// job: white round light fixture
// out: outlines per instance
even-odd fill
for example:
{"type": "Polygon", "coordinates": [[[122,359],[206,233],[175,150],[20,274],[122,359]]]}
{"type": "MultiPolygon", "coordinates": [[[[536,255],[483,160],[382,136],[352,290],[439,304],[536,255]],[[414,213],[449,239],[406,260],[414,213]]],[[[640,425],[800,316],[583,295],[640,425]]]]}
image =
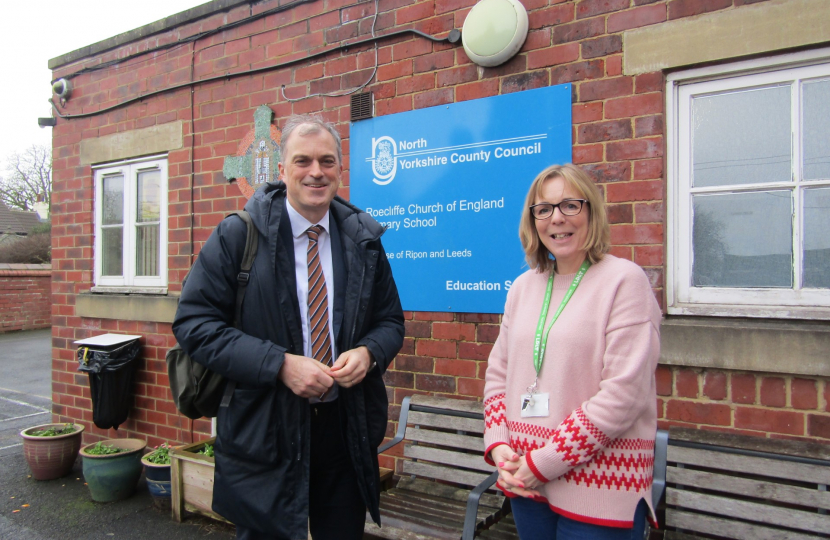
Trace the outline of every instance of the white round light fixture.
{"type": "Polygon", "coordinates": [[[462,31],[462,44],[467,55],[476,64],[487,67],[497,66],[512,58],[520,49],[525,41],[528,30],[528,17],[524,6],[517,0],[481,0],[470,11],[464,23],[462,31]]]}

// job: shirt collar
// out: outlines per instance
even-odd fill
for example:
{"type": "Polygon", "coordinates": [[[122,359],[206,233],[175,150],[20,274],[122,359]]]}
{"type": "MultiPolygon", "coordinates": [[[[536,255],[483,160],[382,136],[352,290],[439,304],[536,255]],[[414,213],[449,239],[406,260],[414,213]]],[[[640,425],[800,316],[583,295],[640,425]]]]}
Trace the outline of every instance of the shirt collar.
{"type": "Polygon", "coordinates": [[[315,225],[320,225],[329,234],[329,225],[330,213],[328,209],[322,219],[316,224],[311,222],[294,209],[290,202],[286,198],[286,204],[292,231],[293,238],[298,238],[306,233],[309,228],[315,225]]]}

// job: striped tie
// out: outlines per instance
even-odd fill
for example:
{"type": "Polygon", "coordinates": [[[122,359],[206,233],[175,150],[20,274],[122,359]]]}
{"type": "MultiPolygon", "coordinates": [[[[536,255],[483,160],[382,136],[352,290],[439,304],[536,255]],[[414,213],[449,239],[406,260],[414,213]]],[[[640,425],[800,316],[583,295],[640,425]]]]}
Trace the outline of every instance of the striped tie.
{"type": "Polygon", "coordinates": [[[331,343],[329,335],[327,289],[321,263],[318,254],[318,238],[323,229],[320,225],[315,225],[307,230],[309,241],[307,252],[308,272],[308,308],[310,348],[312,357],[327,365],[331,362],[332,356],[331,343]]]}

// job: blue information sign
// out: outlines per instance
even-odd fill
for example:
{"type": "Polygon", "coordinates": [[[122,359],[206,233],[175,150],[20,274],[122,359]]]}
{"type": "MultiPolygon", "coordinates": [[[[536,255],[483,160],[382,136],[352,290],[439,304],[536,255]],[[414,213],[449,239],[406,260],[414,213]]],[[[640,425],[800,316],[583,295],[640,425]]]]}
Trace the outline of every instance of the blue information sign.
{"type": "Polygon", "coordinates": [[[352,202],[365,210],[388,228],[383,239],[405,310],[447,312],[501,313],[511,282],[527,268],[517,232],[527,190],[535,176],[547,166],[571,161],[571,84],[566,84],[391,115],[353,123],[350,132],[350,192],[352,202]]]}

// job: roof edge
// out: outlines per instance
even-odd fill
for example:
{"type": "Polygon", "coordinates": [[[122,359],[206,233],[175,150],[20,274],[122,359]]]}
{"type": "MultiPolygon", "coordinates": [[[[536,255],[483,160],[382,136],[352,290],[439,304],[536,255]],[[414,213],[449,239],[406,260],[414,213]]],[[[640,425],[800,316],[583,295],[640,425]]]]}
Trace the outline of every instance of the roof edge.
{"type": "Polygon", "coordinates": [[[48,67],[51,71],[86,57],[92,56],[173,28],[214,14],[218,12],[225,11],[242,4],[251,4],[259,0],[214,0],[137,28],[106,39],[53,58],[48,61],[48,67]]]}

